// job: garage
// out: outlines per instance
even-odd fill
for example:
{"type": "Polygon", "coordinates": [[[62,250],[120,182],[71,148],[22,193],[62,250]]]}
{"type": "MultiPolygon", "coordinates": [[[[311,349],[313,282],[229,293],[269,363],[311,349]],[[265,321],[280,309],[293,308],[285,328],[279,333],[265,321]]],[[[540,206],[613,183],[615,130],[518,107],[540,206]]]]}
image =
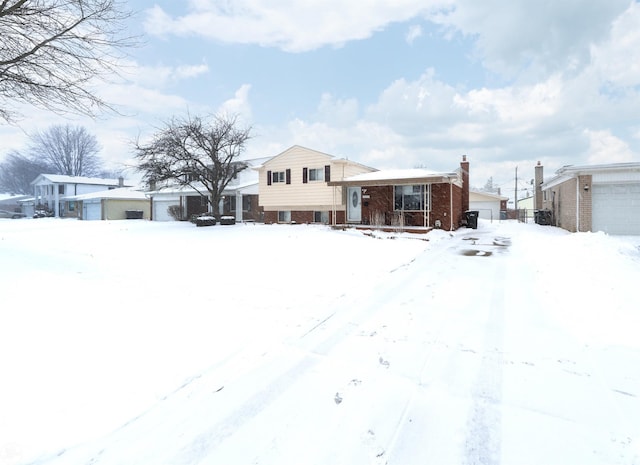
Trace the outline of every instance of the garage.
{"type": "Polygon", "coordinates": [[[86,200],[82,202],[83,206],[82,218],[85,220],[102,220],[102,214],[101,201],[99,200],[96,202],[90,202],[86,200]]]}
{"type": "Polygon", "coordinates": [[[179,205],[180,203],[179,199],[174,199],[164,200],[166,199],[159,200],[155,197],[153,200],[153,219],[156,221],[174,221],[174,219],[168,212],[169,206],[175,205],[179,205]]]}
{"type": "Polygon", "coordinates": [[[613,183],[597,184],[593,183],[592,188],[592,231],[604,231],[609,234],[628,235],[640,235],[640,183],[613,183]]]}

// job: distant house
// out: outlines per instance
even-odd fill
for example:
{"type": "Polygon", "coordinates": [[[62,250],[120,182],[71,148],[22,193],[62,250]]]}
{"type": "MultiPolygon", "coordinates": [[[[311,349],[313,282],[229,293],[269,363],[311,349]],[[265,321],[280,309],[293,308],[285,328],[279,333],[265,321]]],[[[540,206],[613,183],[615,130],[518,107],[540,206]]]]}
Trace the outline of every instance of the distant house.
{"type": "Polygon", "coordinates": [[[466,223],[466,213],[469,209],[469,163],[464,155],[459,169],[449,172],[436,172],[420,169],[392,170],[371,172],[347,177],[340,180],[330,181],[328,185],[343,188],[342,197],[346,205],[346,223],[384,227],[442,228],[448,230],[453,230],[466,223]]]}
{"type": "Polygon", "coordinates": [[[142,219],[150,219],[150,202],[145,193],[131,188],[117,188],[114,189],[67,197],[66,202],[75,202],[78,218],[84,220],[116,220],[137,218],[142,219]]]}
{"type": "MultiPolygon", "coordinates": [[[[151,201],[151,220],[158,221],[187,220],[194,215],[209,212],[211,209],[206,189],[202,186],[195,185],[195,187],[172,184],[156,188],[146,193],[151,201]]],[[[258,202],[258,173],[252,168],[262,164],[267,158],[244,160],[242,161],[248,165],[246,169],[239,172],[237,177],[230,182],[223,192],[223,197],[219,206],[221,215],[227,215],[234,216],[237,222],[250,221],[262,221],[263,214],[258,202]]]]}
{"type": "Polygon", "coordinates": [[[361,164],[307,148],[296,145],[275,156],[256,168],[259,176],[259,204],[264,210],[264,222],[269,223],[344,223],[346,210],[346,191],[330,182],[343,180],[347,177],[363,173],[369,173],[376,170],[361,164]]]}
{"type": "Polygon", "coordinates": [[[20,212],[25,213],[23,210],[23,202],[32,196],[19,195],[7,194],[0,194],[0,209],[15,212],[20,212]]]}
{"type": "Polygon", "coordinates": [[[565,166],[557,171],[554,177],[546,181],[542,181],[542,165],[536,166],[536,181],[539,185],[536,202],[545,210],[549,211],[551,216],[551,224],[575,232],[600,231],[617,235],[640,235],[640,163],[617,163],[586,166],[565,166]]]}
{"type": "Polygon", "coordinates": [[[121,187],[130,187],[132,183],[126,183],[123,178],[115,179],[93,178],[87,177],[45,174],[41,174],[35,180],[30,183],[34,188],[33,208],[45,210],[53,212],[55,217],[78,217],[78,213],[75,199],[73,197],[80,195],[121,187]]]}
{"type": "Polygon", "coordinates": [[[478,190],[470,189],[469,192],[469,210],[478,211],[478,217],[483,219],[492,220],[497,220],[501,219],[501,212],[507,211],[507,205],[508,197],[497,194],[478,190]]]}

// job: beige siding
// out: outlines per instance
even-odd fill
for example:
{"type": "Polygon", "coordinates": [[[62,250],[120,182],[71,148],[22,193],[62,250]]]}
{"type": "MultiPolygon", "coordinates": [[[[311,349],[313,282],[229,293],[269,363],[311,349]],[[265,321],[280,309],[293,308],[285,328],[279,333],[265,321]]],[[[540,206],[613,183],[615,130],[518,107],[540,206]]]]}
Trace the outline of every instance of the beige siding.
{"type": "Polygon", "coordinates": [[[337,159],[329,155],[302,147],[294,146],[263,165],[259,171],[259,204],[267,210],[276,210],[322,211],[331,210],[334,205],[344,208],[341,188],[328,186],[325,181],[309,181],[303,184],[303,168],[324,170],[325,165],[331,166],[331,180],[339,180],[345,177],[372,170],[359,164],[337,159]],[[291,170],[291,184],[280,183],[267,184],[267,172],[286,172],[287,168],[291,170]]]}
{"type": "Polygon", "coordinates": [[[126,210],[142,210],[144,219],[150,219],[150,202],[147,200],[127,200],[109,199],[107,200],[103,200],[103,219],[110,220],[115,220],[126,219],[126,210]]]}

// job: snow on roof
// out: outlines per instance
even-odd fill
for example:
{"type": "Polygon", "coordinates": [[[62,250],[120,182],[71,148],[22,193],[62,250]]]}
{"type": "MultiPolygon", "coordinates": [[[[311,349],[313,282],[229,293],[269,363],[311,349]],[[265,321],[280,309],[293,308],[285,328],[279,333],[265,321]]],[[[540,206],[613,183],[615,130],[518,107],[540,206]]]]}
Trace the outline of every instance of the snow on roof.
{"type": "Polygon", "coordinates": [[[498,200],[508,200],[508,197],[504,196],[500,194],[489,192],[474,189],[470,189],[470,196],[492,198],[498,200]]]}
{"type": "MultiPolygon", "coordinates": [[[[78,176],[74,176],[51,174],[41,174],[31,183],[33,184],[42,179],[45,179],[53,183],[77,184],[100,185],[106,185],[119,186],[119,179],[102,178],[78,176]]],[[[132,183],[125,181],[125,185],[131,185],[132,183]]]]}
{"type": "Polygon", "coordinates": [[[388,170],[382,170],[355,175],[347,178],[344,180],[355,181],[372,181],[394,179],[411,179],[425,177],[441,176],[443,174],[423,169],[390,169],[388,170]]]}
{"type": "Polygon", "coordinates": [[[134,200],[147,200],[145,193],[131,188],[123,187],[125,188],[119,188],[84,194],[73,196],[68,196],[64,198],[67,200],[79,200],[102,199],[111,199],[134,200]]]}
{"type": "Polygon", "coordinates": [[[344,185],[366,184],[371,185],[378,182],[383,183],[394,183],[398,184],[413,183],[436,182],[443,182],[447,178],[453,178],[457,179],[459,173],[453,172],[437,172],[429,170],[416,168],[417,169],[396,169],[382,170],[364,173],[348,177],[341,181],[337,181],[329,184],[344,185]]]}

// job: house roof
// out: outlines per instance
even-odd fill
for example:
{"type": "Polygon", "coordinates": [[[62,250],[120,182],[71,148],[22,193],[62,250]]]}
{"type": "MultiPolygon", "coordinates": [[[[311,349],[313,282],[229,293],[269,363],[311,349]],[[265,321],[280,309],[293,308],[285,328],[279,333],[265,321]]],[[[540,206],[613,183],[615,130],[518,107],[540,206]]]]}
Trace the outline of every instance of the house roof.
{"type": "Polygon", "coordinates": [[[444,183],[457,180],[459,176],[459,172],[436,172],[424,169],[395,169],[393,170],[382,170],[359,174],[354,176],[348,177],[340,181],[334,181],[327,183],[331,186],[368,186],[391,185],[406,185],[423,184],[444,183]]]}
{"type": "Polygon", "coordinates": [[[274,156],[270,158],[260,165],[253,168],[260,169],[265,165],[279,158],[289,154],[291,152],[297,150],[302,150],[306,152],[309,152],[326,157],[328,159],[334,159],[335,156],[316,150],[305,147],[298,145],[294,145],[274,156]]]}
{"type": "MultiPolygon", "coordinates": [[[[119,179],[102,178],[78,176],[74,176],[51,174],[40,174],[35,180],[30,183],[33,185],[45,181],[49,181],[50,183],[63,184],[77,184],[94,185],[117,186],[121,185],[119,179]]],[[[125,181],[125,186],[131,186],[132,183],[125,181]]]]}
{"type": "Polygon", "coordinates": [[[609,176],[615,173],[623,174],[627,173],[631,176],[636,178],[640,172],[640,162],[631,162],[629,163],[620,163],[589,165],[568,165],[561,168],[556,171],[556,175],[552,178],[543,182],[541,187],[544,190],[554,187],[570,179],[583,175],[605,175],[607,172],[609,176]]]}
{"type": "Polygon", "coordinates": [[[84,194],[73,196],[69,196],[65,197],[65,200],[74,200],[79,201],[95,199],[109,199],[132,200],[147,200],[145,193],[131,188],[123,187],[125,188],[119,188],[84,194]]]}
{"type": "Polygon", "coordinates": [[[472,189],[471,188],[469,192],[470,196],[470,201],[475,201],[479,200],[483,198],[489,201],[495,201],[508,200],[508,197],[504,196],[494,193],[483,191],[472,189]]]}

